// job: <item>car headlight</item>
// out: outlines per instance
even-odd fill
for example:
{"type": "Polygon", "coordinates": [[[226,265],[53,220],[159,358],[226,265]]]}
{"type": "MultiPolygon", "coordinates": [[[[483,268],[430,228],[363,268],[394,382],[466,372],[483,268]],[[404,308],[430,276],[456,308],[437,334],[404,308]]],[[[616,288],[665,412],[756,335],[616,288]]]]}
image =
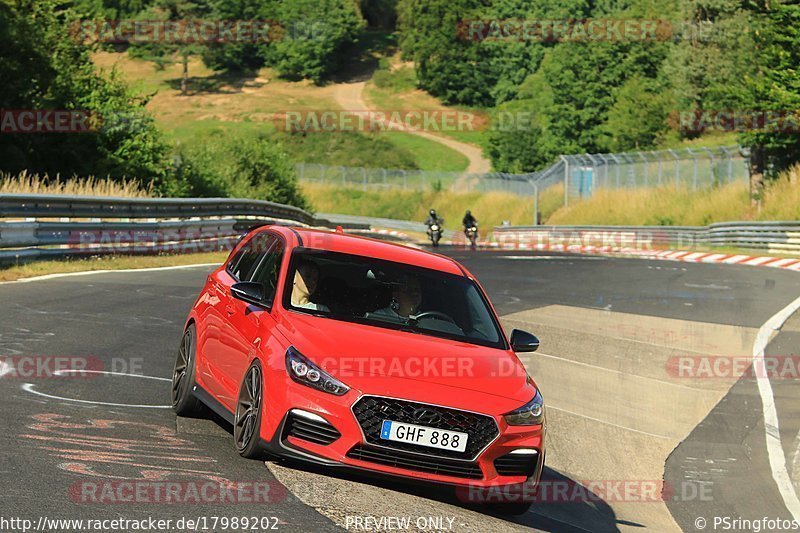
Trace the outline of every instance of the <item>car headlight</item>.
{"type": "Polygon", "coordinates": [[[321,391],[339,396],[343,395],[349,391],[349,387],[327,373],[297,351],[294,347],[290,347],[286,353],[286,365],[288,373],[295,382],[302,384],[321,391]]]}
{"type": "Polygon", "coordinates": [[[516,426],[527,425],[538,425],[543,423],[545,414],[544,402],[538,388],[536,394],[532,400],[520,408],[504,415],[505,421],[510,425],[516,426]]]}

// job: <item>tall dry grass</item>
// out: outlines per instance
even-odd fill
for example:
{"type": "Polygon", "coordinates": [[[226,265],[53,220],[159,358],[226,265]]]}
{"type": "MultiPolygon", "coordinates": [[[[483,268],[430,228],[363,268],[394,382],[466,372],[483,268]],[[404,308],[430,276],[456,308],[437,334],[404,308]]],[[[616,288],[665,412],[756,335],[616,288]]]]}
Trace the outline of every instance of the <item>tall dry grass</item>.
{"type": "Polygon", "coordinates": [[[800,220],[800,163],[787,171],[777,180],[767,185],[764,194],[761,211],[757,213],[757,220],[800,220]]]}
{"type": "Polygon", "coordinates": [[[774,181],[766,184],[760,208],[751,206],[748,184],[735,183],[707,190],[691,191],[670,186],[666,187],[641,189],[599,190],[588,200],[574,202],[568,208],[559,207],[547,221],[548,224],[571,225],[591,224],[606,225],[678,225],[701,226],[717,222],[759,220],[782,220],[791,221],[800,220],[800,165],[796,165],[774,181]]]}
{"type": "Polygon", "coordinates": [[[33,194],[53,194],[99,196],[108,196],[138,198],[152,197],[156,196],[152,186],[145,187],[137,180],[114,181],[109,178],[99,179],[94,177],[63,179],[58,175],[52,178],[48,175],[30,174],[23,172],[17,175],[0,173],[0,193],[33,194]]]}
{"type": "MultiPolygon", "coordinates": [[[[489,228],[501,224],[504,219],[515,225],[528,225],[533,223],[533,199],[503,192],[478,193],[458,193],[450,191],[406,191],[398,189],[382,191],[365,191],[355,188],[344,188],[339,186],[302,183],[302,189],[315,210],[319,212],[424,221],[430,208],[436,209],[438,214],[445,218],[445,228],[458,229],[465,211],[470,209],[482,228],[489,228]]],[[[539,207],[545,219],[562,203],[563,187],[557,186],[541,191],[539,207]]]]}

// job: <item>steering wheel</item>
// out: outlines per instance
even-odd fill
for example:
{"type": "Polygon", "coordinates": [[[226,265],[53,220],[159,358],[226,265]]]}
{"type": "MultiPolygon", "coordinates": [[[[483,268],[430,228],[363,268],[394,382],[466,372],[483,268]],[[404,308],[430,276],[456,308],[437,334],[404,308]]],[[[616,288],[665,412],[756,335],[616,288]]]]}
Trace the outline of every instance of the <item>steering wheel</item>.
{"type": "Polygon", "coordinates": [[[457,324],[453,318],[446,314],[442,312],[436,311],[427,311],[417,315],[409,317],[416,322],[423,318],[431,317],[440,319],[451,323],[457,326],[457,324]]]}

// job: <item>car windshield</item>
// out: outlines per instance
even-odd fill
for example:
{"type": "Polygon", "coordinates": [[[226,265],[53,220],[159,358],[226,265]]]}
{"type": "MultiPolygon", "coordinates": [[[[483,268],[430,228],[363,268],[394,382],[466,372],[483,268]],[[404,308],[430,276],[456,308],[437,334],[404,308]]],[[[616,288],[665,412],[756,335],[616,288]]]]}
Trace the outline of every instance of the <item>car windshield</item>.
{"type": "Polygon", "coordinates": [[[284,306],[289,309],[326,317],[393,329],[397,329],[497,348],[505,347],[497,322],[484,296],[473,281],[463,276],[360,256],[308,249],[298,249],[293,252],[284,299],[284,306]]]}

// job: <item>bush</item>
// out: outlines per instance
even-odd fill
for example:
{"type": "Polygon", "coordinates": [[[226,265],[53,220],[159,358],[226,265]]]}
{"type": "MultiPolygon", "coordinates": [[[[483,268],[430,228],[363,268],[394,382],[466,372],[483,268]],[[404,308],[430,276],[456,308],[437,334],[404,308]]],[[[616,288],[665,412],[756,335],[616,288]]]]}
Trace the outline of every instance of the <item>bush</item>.
{"type": "Polygon", "coordinates": [[[241,197],[278,202],[308,209],[309,205],[298,186],[294,167],[280,145],[266,137],[228,136],[219,135],[215,138],[209,137],[204,142],[181,149],[176,170],[177,180],[185,187],[187,196],[210,197],[241,197]]]}

